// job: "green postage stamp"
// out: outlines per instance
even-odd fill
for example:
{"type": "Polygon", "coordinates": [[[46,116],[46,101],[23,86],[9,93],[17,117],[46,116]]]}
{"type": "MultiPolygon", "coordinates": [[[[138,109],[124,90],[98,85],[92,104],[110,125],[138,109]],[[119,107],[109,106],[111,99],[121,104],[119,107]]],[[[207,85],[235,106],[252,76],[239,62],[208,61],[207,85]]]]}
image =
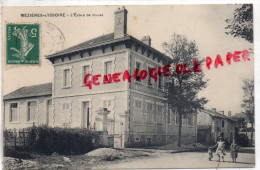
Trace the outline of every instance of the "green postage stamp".
{"type": "Polygon", "coordinates": [[[39,47],[40,43],[40,35],[39,30],[40,32],[40,28],[39,24],[7,24],[6,27],[6,58],[6,64],[15,65],[39,65],[40,51],[39,47]]]}

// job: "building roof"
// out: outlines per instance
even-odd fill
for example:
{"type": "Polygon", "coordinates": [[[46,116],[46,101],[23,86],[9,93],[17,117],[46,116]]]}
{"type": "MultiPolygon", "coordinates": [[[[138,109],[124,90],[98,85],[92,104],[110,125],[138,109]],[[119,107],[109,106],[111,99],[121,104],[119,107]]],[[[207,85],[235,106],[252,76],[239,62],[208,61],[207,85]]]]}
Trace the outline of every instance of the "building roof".
{"type": "Polygon", "coordinates": [[[73,46],[63,50],[57,52],[46,57],[49,58],[53,56],[56,56],[61,55],[72,52],[77,51],[84,49],[88,48],[86,47],[91,47],[91,46],[100,44],[101,43],[109,42],[113,40],[114,40],[114,33],[110,33],[110,34],[103,35],[89,40],[73,46]]]}
{"type": "Polygon", "coordinates": [[[212,110],[206,109],[204,109],[204,112],[214,117],[216,117],[228,119],[232,121],[234,121],[234,119],[232,119],[232,118],[218,112],[212,110]]]}
{"type": "Polygon", "coordinates": [[[44,96],[48,95],[52,95],[52,83],[47,83],[43,84],[30,86],[26,86],[18,89],[8,94],[3,97],[4,100],[15,99],[31,97],[44,96]]]}
{"type": "Polygon", "coordinates": [[[150,50],[161,55],[162,57],[168,61],[172,61],[172,58],[169,57],[152,47],[137,39],[130,35],[125,35],[124,37],[120,38],[114,38],[114,33],[109,33],[111,34],[107,34],[91,39],[76,45],[49,55],[45,57],[48,59],[54,58],[55,57],[64,55],[80,51],[98,47],[113,43],[119,42],[127,40],[131,40],[137,42],[141,44],[150,50]]]}

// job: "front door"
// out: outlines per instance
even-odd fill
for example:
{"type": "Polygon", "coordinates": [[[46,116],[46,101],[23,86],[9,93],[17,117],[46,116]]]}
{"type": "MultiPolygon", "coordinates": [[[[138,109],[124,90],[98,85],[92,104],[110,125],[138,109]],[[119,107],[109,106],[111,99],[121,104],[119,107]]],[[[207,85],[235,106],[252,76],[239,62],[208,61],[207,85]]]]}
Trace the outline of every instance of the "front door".
{"type": "Polygon", "coordinates": [[[90,120],[89,119],[90,115],[89,102],[88,101],[86,102],[81,103],[83,104],[82,108],[83,106],[82,111],[82,115],[83,121],[82,119],[83,126],[81,127],[85,128],[89,128],[90,124],[90,120]]]}

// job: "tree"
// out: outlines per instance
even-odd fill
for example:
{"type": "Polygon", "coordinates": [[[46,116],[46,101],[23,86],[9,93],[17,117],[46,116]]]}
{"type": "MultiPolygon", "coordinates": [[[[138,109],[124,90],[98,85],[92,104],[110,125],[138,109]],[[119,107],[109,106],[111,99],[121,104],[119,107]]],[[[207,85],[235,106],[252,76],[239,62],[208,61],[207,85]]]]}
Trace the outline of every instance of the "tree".
{"type": "MultiPolygon", "coordinates": [[[[203,105],[207,103],[207,101],[204,97],[200,98],[198,96],[199,91],[206,87],[206,81],[203,81],[204,73],[200,71],[201,72],[181,73],[179,74],[173,69],[171,71],[171,76],[167,78],[165,85],[166,87],[166,96],[168,100],[168,105],[174,112],[178,114],[179,125],[178,132],[178,146],[181,146],[181,130],[182,118],[186,118],[192,114],[196,113],[198,109],[202,109],[203,105]]],[[[205,61],[199,60],[198,55],[199,53],[195,41],[188,42],[187,38],[182,35],[173,34],[169,43],[165,42],[163,44],[163,48],[168,56],[169,54],[173,59],[172,67],[171,68],[175,68],[179,64],[191,66],[193,65],[194,60],[201,64],[205,61]]],[[[201,66],[195,64],[195,69],[201,69],[201,66]]]]}
{"type": "Polygon", "coordinates": [[[236,123],[237,127],[241,130],[242,129],[246,130],[247,126],[247,122],[246,122],[245,118],[238,118],[237,120],[236,118],[236,123]]]}
{"type": "Polygon", "coordinates": [[[234,36],[235,37],[241,37],[252,43],[253,41],[253,5],[251,4],[243,4],[242,7],[235,9],[234,14],[232,19],[227,19],[226,21],[228,24],[228,26],[224,28],[228,30],[229,31],[225,33],[228,34],[230,34],[234,36]]]}
{"type": "Polygon", "coordinates": [[[254,101],[254,80],[246,79],[245,81],[244,79],[244,84],[242,88],[244,93],[243,97],[243,101],[241,107],[243,108],[243,112],[247,117],[251,125],[251,142],[250,140],[251,145],[253,144],[253,140],[254,126],[254,110],[255,106],[254,101]]]}

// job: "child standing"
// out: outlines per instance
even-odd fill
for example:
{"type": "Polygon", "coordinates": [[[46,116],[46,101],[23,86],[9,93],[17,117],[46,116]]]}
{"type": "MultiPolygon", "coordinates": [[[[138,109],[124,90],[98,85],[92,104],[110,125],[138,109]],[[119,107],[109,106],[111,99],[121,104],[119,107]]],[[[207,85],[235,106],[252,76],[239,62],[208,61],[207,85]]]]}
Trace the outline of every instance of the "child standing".
{"type": "Polygon", "coordinates": [[[233,162],[236,162],[236,159],[238,156],[237,150],[238,152],[239,147],[236,143],[234,139],[233,142],[230,146],[230,157],[231,157],[233,162]]]}
{"type": "Polygon", "coordinates": [[[210,147],[208,149],[208,158],[210,162],[213,157],[213,154],[212,149],[214,148],[210,147]]]}

